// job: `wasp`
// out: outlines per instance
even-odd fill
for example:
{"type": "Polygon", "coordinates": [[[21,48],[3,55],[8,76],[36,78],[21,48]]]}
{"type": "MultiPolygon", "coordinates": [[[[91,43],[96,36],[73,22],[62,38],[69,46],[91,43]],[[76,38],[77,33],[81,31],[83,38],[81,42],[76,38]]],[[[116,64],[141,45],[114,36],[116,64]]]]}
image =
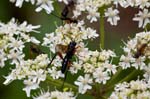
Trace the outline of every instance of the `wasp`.
{"type": "Polygon", "coordinates": [[[73,0],[68,0],[68,5],[67,3],[61,13],[61,17],[60,17],[56,15],[52,14],[53,15],[58,18],[60,18],[60,19],[65,21],[67,23],[75,23],[79,22],[75,19],[69,18],[68,16],[69,12],[71,12],[75,5],[75,1],[73,0]]]}
{"type": "Polygon", "coordinates": [[[62,87],[63,88],[65,80],[66,80],[68,70],[71,64],[71,60],[76,51],[77,46],[76,48],[77,43],[75,41],[71,41],[66,47],[66,45],[62,45],[60,44],[56,45],[55,49],[56,51],[56,53],[53,57],[51,61],[48,66],[51,65],[52,61],[54,60],[57,55],[59,55],[62,60],[62,64],[61,71],[64,75],[65,72],[65,77],[63,82],[62,87]],[[65,53],[65,55],[63,58],[62,53],[65,53]]]}
{"type": "Polygon", "coordinates": [[[67,17],[70,11],[74,8],[75,4],[76,3],[72,0],[69,0],[67,5],[66,5],[61,13],[61,17],[62,15],[61,19],[66,21],[66,23],[77,23],[77,20],[69,18],[70,17],[67,17]]]}
{"type": "Polygon", "coordinates": [[[138,58],[143,55],[144,55],[145,49],[147,48],[147,44],[145,43],[143,44],[138,47],[137,46],[137,50],[135,54],[134,53],[134,58],[138,58]]]}
{"type": "Polygon", "coordinates": [[[68,69],[71,63],[71,60],[74,54],[75,54],[76,48],[76,44],[78,44],[74,41],[72,41],[66,46],[67,45],[62,45],[60,44],[56,45],[55,49],[56,51],[56,53],[53,57],[51,61],[48,66],[51,65],[51,64],[57,55],[62,59],[62,63],[61,72],[64,73],[65,73],[65,72],[67,69],[67,67],[68,69]],[[67,54],[63,57],[62,54],[63,53],[67,54]]]}
{"type": "Polygon", "coordinates": [[[72,0],[68,0],[68,4],[66,5],[65,6],[61,13],[62,17],[66,18],[68,15],[71,9],[72,10],[74,8],[75,2],[72,0]]]}
{"type": "Polygon", "coordinates": [[[70,61],[72,58],[76,50],[76,43],[77,42],[73,41],[72,42],[71,41],[69,45],[68,45],[65,57],[63,58],[61,72],[64,73],[65,72],[67,67],[70,65],[70,61]]]}

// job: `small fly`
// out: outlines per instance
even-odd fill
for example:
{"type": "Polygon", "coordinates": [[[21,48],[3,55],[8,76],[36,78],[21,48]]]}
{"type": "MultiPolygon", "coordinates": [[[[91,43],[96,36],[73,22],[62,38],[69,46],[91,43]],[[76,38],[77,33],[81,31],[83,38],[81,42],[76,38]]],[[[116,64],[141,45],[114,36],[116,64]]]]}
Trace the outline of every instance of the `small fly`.
{"type": "Polygon", "coordinates": [[[150,42],[149,40],[148,42],[143,44],[139,44],[137,47],[137,50],[134,55],[134,58],[139,58],[139,57],[144,55],[145,51],[149,49],[148,46],[149,41],[150,42]]]}

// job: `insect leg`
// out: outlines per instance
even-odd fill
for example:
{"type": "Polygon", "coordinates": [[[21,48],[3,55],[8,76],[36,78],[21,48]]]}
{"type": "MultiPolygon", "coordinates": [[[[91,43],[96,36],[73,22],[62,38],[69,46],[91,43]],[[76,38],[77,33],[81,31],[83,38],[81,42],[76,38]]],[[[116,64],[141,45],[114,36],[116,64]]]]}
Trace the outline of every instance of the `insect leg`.
{"type": "Polygon", "coordinates": [[[46,69],[48,68],[56,57],[58,55],[62,60],[63,58],[63,57],[61,53],[57,52],[58,53],[55,53],[52,59],[48,65],[46,69]]]}
{"type": "Polygon", "coordinates": [[[66,69],[65,75],[62,86],[61,85],[61,89],[63,89],[65,81],[66,81],[67,77],[68,70],[71,64],[71,62],[69,60],[67,67],[67,71],[66,69]]]}
{"type": "Polygon", "coordinates": [[[65,79],[64,77],[63,83],[61,87],[61,89],[63,89],[65,81],[66,81],[68,70],[65,72],[65,79]]]}
{"type": "Polygon", "coordinates": [[[57,53],[55,53],[52,59],[46,68],[47,69],[51,64],[56,57],[57,55],[57,53]]]}

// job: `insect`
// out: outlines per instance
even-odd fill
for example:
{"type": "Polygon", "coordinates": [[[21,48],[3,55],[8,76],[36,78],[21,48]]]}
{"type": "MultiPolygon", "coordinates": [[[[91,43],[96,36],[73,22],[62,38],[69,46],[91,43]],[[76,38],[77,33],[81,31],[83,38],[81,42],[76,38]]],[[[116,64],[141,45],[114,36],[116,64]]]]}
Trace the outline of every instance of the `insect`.
{"type": "Polygon", "coordinates": [[[30,58],[34,58],[38,55],[41,54],[45,54],[37,45],[32,43],[30,46],[29,51],[30,49],[29,53],[30,52],[29,56],[30,54],[30,58]]]}
{"type": "Polygon", "coordinates": [[[70,11],[74,8],[75,2],[72,0],[68,0],[68,4],[66,5],[65,6],[62,12],[61,11],[61,16],[65,18],[68,16],[69,12],[70,11]]]}
{"type": "Polygon", "coordinates": [[[67,46],[59,44],[57,45],[56,46],[55,51],[56,49],[56,53],[53,57],[51,61],[48,66],[51,65],[52,61],[54,60],[57,55],[59,55],[62,60],[62,64],[61,71],[64,75],[65,72],[65,75],[63,83],[61,88],[63,88],[64,84],[65,81],[67,76],[68,70],[71,65],[71,60],[76,51],[76,47],[77,49],[76,44],[78,44],[74,41],[71,41],[67,46]],[[65,53],[66,54],[63,59],[62,53],[65,53]]]}
{"type": "Polygon", "coordinates": [[[147,46],[146,42],[145,44],[143,44],[138,47],[137,46],[137,51],[134,55],[134,58],[138,58],[143,55],[147,46]]]}
{"type": "Polygon", "coordinates": [[[51,61],[48,66],[51,65],[51,64],[57,55],[62,59],[62,63],[61,72],[64,73],[65,73],[66,69],[69,68],[70,64],[71,66],[71,60],[76,50],[76,42],[75,41],[71,41],[66,47],[66,45],[62,45],[60,44],[56,45],[55,49],[56,51],[56,53],[53,57],[51,61]],[[62,53],[65,53],[66,54],[63,59],[62,53]]]}
{"type": "Polygon", "coordinates": [[[31,45],[30,46],[30,51],[31,51],[37,54],[42,54],[43,52],[36,46],[38,45],[33,44],[31,45]]]}
{"type": "Polygon", "coordinates": [[[65,57],[63,58],[61,72],[64,73],[65,72],[67,67],[70,65],[70,61],[72,58],[76,50],[76,43],[77,42],[73,41],[72,42],[71,41],[69,45],[68,45],[65,57]]]}
{"type": "Polygon", "coordinates": [[[53,15],[58,18],[60,18],[60,19],[65,21],[67,23],[75,23],[79,22],[75,19],[69,18],[68,16],[69,12],[71,12],[74,7],[75,3],[76,2],[72,0],[68,0],[68,4],[66,5],[65,6],[61,13],[61,17],[58,16],[52,13],[52,15],[53,15]]]}
{"type": "Polygon", "coordinates": [[[61,17],[62,15],[61,19],[64,20],[65,20],[66,23],[77,23],[77,21],[78,20],[67,17],[70,11],[74,8],[75,2],[73,0],[69,0],[67,5],[66,5],[61,13],[61,17]]]}

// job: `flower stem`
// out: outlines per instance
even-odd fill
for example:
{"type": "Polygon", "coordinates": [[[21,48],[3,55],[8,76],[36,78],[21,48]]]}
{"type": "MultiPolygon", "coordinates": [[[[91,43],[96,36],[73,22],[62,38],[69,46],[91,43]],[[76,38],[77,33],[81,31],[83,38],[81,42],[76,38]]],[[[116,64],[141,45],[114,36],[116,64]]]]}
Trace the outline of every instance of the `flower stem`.
{"type": "MultiPolygon", "coordinates": [[[[133,70],[131,73],[124,78],[118,82],[116,83],[121,83],[125,81],[130,81],[134,76],[138,76],[136,75],[140,73],[139,72],[138,70],[133,70]]],[[[113,89],[111,88],[114,88],[115,84],[111,84],[111,86],[109,88],[108,86],[106,90],[108,91],[113,89]]]]}
{"type": "Polygon", "coordinates": [[[117,83],[121,83],[125,81],[129,81],[137,72],[137,70],[133,70],[132,72],[123,79],[117,83]]]}
{"type": "MultiPolygon", "coordinates": [[[[49,77],[47,77],[47,82],[51,84],[52,85],[54,85],[60,88],[62,87],[63,81],[61,80],[55,80],[49,77]]],[[[78,88],[75,86],[66,82],[65,81],[64,86],[76,92],[78,91],[78,88]]]]}
{"type": "Polygon", "coordinates": [[[111,84],[112,86],[112,82],[119,76],[122,71],[122,70],[121,66],[119,69],[118,67],[118,70],[116,74],[112,76],[112,78],[107,82],[106,86],[111,84]]]}
{"type": "Polygon", "coordinates": [[[101,13],[100,20],[100,50],[101,48],[104,49],[105,45],[104,47],[105,39],[105,34],[104,21],[104,15],[105,14],[101,13]]]}

